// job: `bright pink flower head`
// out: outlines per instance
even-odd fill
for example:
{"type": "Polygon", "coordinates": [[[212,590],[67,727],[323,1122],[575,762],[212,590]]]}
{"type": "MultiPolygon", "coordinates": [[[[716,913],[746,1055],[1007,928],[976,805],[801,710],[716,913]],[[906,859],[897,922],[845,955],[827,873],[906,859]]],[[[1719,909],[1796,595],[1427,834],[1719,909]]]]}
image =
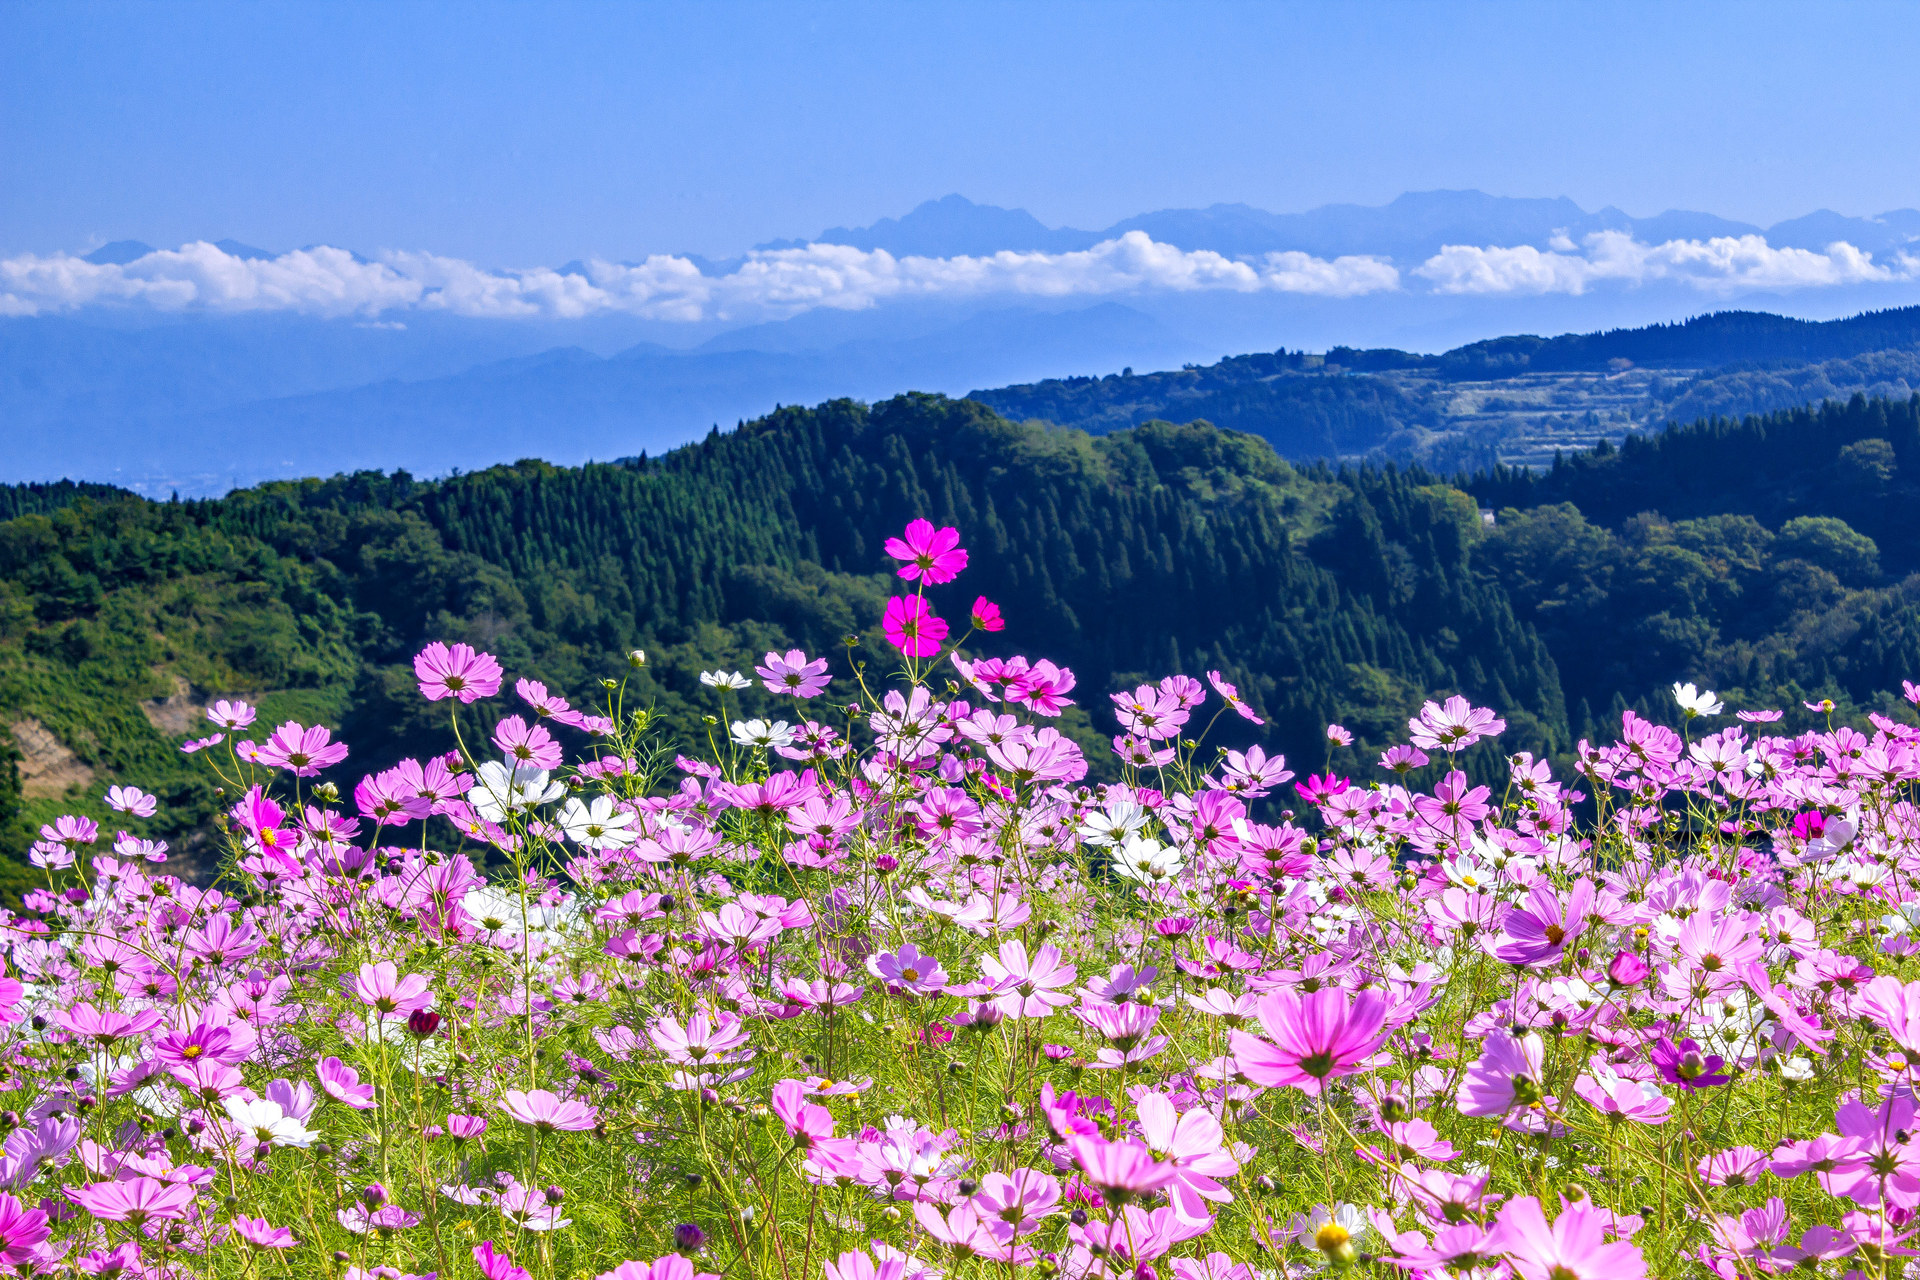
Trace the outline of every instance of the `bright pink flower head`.
{"type": "Polygon", "coordinates": [[[1088,1184],[1098,1189],[1109,1204],[1120,1204],[1165,1188],[1177,1179],[1179,1171],[1173,1164],[1157,1161],[1145,1145],[1132,1142],[1108,1142],[1096,1136],[1075,1134],[1067,1139],[1068,1151],[1088,1184]]]}
{"type": "Polygon", "coordinates": [[[1413,744],[1427,750],[1459,751],[1486,737],[1496,736],[1505,730],[1506,722],[1489,709],[1472,707],[1465,697],[1454,695],[1443,704],[1427,701],[1418,716],[1408,722],[1413,744]]]}
{"type": "Polygon", "coordinates": [[[259,763],[288,770],[298,777],[311,777],[346,758],[349,750],[344,743],[332,743],[330,731],[323,726],[304,727],[290,720],[276,729],[266,742],[258,748],[256,758],[259,763]]]}
{"type": "Polygon", "coordinates": [[[515,767],[551,770],[559,767],[563,758],[562,749],[545,727],[537,722],[530,727],[520,716],[507,716],[496,726],[493,737],[494,744],[515,767]]]}
{"type": "Polygon", "coordinates": [[[1646,1280],[1648,1273],[1640,1248],[1626,1241],[1609,1243],[1604,1239],[1613,1216],[1587,1199],[1567,1205],[1550,1227],[1537,1198],[1529,1196],[1512,1199],[1499,1213],[1491,1245],[1503,1254],[1523,1280],[1646,1280]]]}
{"type": "Polygon", "coordinates": [[[157,810],[157,798],[135,787],[125,787],[116,785],[109,788],[106,798],[107,807],[117,812],[130,813],[138,817],[152,817],[157,810]]]}
{"type": "Polygon", "coordinates": [[[499,692],[503,673],[499,664],[492,655],[475,651],[471,646],[461,643],[450,646],[437,641],[426,646],[413,661],[421,695],[431,701],[454,697],[466,704],[499,692]]]}
{"type": "Polygon", "coordinates": [[[998,632],[1004,630],[1006,624],[1000,608],[994,603],[983,596],[977,598],[971,609],[971,622],[976,629],[987,632],[998,632]]]}
{"type": "Polygon", "coordinates": [[[1387,1003],[1377,990],[1362,990],[1350,1002],[1346,991],[1336,987],[1325,987],[1304,995],[1288,988],[1261,999],[1255,1013],[1272,1039],[1272,1044],[1239,1030],[1230,1031],[1230,1043],[1240,1071],[1255,1082],[1269,1087],[1292,1086],[1317,1096],[1327,1079],[1358,1072],[1386,1038],[1387,1003]]]}
{"type": "Polygon", "coordinates": [[[904,1280],[907,1274],[907,1264],[903,1258],[887,1258],[877,1263],[869,1254],[857,1250],[843,1253],[834,1261],[823,1261],[825,1280],[904,1280]]]}
{"type": "Polygon", "coordinates": [[[926,519],[917,519],[907,524],[903,538],[889,538],[883,547],[890,557],[906,562],[897,575],[908,580],[923,580],[931,586],[952,581],[968,564],[968,553],[959,547],[959,535],[956,528],[944,527],[937,529],[926,519]]]}
{"type": "Polygon", "coordinates": [[[928,657],[937,653],[949,632],[948,623],[933,614],[924,599],[917,597],[894,597],[889,600],[883,619],[883,628],[887,641],[909,657],[928,657]]]}
{"type": "Polygon", "coordinates": [[[219,700],[206,709],[206,717],[226,732],[237,732],[250,726],[256,719],[256,709],[244,701],[219,700]]]}
{"type": "Polygon", "coordinates": [[[720,1280],[710,1273],[696,1273],[688,1259],[673,1253],[649,1263],[634,1261],[624,1262],[610,1271],[602,1273],[595,1280],[720,1280]]]}
{"type": "Polygon", "coordinates": [[[598,1114],[594,1108],[577,1100],[561,1098],[548,1090],[519,1091],[509,1090],[501,1094],[500,1107],[515,1120],[533,1127],[544,1134],[559,1131],[580,1131],[592,1129],[598,1122],[598,1114]]]}
{"type": "Polygon", "coordinates": [[[233,1229],[250,1245],[256,1248],[291,1249],[297,1244],[292,1231],[287,1228],[274,1228],[266,1219],[236,1215],[232,1220],[233,1229]]]}
{"type": "Polygon", "coordinates": [[[0,1194],[0,1260],[16,1265],[34,1260],[39,1245],[50,1236],[48,1215],[40,1208],[27,1209],[11,1194],[0,1194]]]}
{"type": "Polygon", "coordinates": [[[1215,691],[1244,719],[1256,725],[1263,725],[1265,721],[1245,701],[1239,694],[1236,686],[1224,679],[1222,673],[1215,671],[1208,671],[1208,678],[1215,691]]]}
{"type": "Polygon", "coordinates": [[[405,1014],[429,1007],[432,1001],[427,977],[418,974],[400,977],[394,964],[388,960],[374,964],[362,964],[354,982],[354,992],[362,1002],[382,1015],[405,1014]]]}
{"type": "Polygon", "coordinates": [[[103,1182],[65,1189],[68,1197],[94,1217],[110,1221],[126,1221],[137,1226],[151,1220],[173,1220],[185,1217],[196,1198],[195,1188],[190,1185],[164,1183],[150,1177],[142,1176],[123,1181],[103,1182]]]}
{"type": "Polygon", "coordinates": [[[810,698],[822,692],[830,681],[827,660],[823,658],[809,661],[802,650],[794,649],[783,655],[773,651],[766,652],[764,664],[755,668],[766,690],[775,694],[790,694],[799,698],[810,698]]]}
{"type": "Polygon", "coordinates": [[[474,1248],[472,1254],[485,1280],[531,1280],[530,1273],[525,1269],[515,1264],[507,1251],[498,1248],[489,1240],[474,1248]]]}
{"type": "Polygon", "coordinates": [[[327,1057],[318,1061],[316,1071],[322,1090],[335,1100],[355,1110],[366,1110],[375,1107],[375,1085],[361,1083],[357,1071],[341,1062],[337,1057],[327,1057]]]}

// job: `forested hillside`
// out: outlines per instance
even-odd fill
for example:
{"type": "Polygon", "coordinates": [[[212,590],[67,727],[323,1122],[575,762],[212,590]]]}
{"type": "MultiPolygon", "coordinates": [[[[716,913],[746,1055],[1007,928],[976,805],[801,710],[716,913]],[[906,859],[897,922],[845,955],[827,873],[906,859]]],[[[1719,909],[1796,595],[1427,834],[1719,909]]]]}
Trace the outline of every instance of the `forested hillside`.
{"type": "MultiPolygon", "coordinates": [[[[869,408],[848,401],[788,410],[656,460],[568,469],[531,461],[432,483],[374,474],[261,486],[213,503],[163,503],[71,491],[65,506],[0,523],[0,704],[8,708],[28,794],[8,838],[17,850],[27,826],[130,769],[176,779],[168,808],[184,833],[211,805],[173,751],[207,699],[241,693],[262,699],[266,718],[298,716],[346,726],[356,744],[381,743],[385,759],[351,761],[346,780],[427,740],[407,661],[424,639],[470,640],[578,700],[638,646],[651,655],[638,687],[689,734],[710,704],[696,674],[717,664],[745,670],[767,649],[795,645],[829,656],[847,679],[846,637],[873,629],[892,586],[879,542],[917,514],[960,526],[975,557],[969,585],[1001,603],[1010,628],[981,651],[1050,656],[1075,668],[1083,691],[1066,727],[1092,743],[1114,732],[1104,692],[1175,671],[1222,670],[1270,720],[1266,741],[1317,768],[1325,723],[1340,720],[1361,736],[1347,765],[1394,738],[1427,691],[1460,689],[1506,709],[1516,747],[1565,751],[1570,738],[1551,657],[1492,582],[1471,571],[1481,524],[1467,495],[1419,472],[1296,470],[1259,440],[1205,425],[1156,424],[1103,437],[1010,424],[976,403],[909,395],[869,408]]],[[[860,641],[853,659],[884,663],[884,647],[860,641]]],[[[972,598],[940,604],[957,617],[972,598]]]]}
{"type": "MultiPolygon", "coordinates": [[[[173,838],[191,838],[213,798],[175,746],[205,728],[198,709],[223,695],[260,701],[264,718],[327,722],[381,753],[341,767],[342,783],[431,742],[441,711],[415,697],[408,660],[425,639],[468,640],[580,702],[638,646],[650,654],[636,687],[690,737],[712,702],[698,671],[749,668],[767,649],[797,646],[829,657],[843,682],[856,662],[887,663],[874,626],[893,587],[879,543],[916,515],[959,526],[973,555],[968,587],[999,602],[1010,625],[979,651],[1049,656],[1074,668],[1081,684],[1064,727],[1099,750],[1115,728],[1104,693],[1174,672],[1223,671],[1271,723],[1231,726],[1235,746],[1254,735],[1308,769],[1323,764],[1325,724],[1342,722],[1359,737],[1334,765],[1365,769],[1424,697],[1458,691],[1500,708],[1511,724],[1501,749],[1563,754],[1632,707],[1670,719],[1669,683],[1700,679],[1742,705],[1787,706],[1795,724],[1803,697],[1833,696],[1844,714],[1908,712],[1877,693],[1920,673],[1920,531],[1911,516],[1920,472],[1920,401],[1868,401],[1692,426],[1569,459],[1544,475],[1499,470],[1447,483],[1420,469],[1288,465],[1258,438],[1209,425],[1157,423],[1103,435],[1009,423],[978,403],[913,394],[870,407],[847,401],[785,411],[659,458],[567,469],[530,461],[429,483],[374,473],[260,486],[214,502],[156,503],[97,487],[10,491],[0,533],[0,688],[15,764],[0,773],[8,849],[53,811],[88,806],[123,771],[163,785],[173,838]]],[[[935,603],[961,617],[973,595],[935,603]]],[[[749,709],[781,710],[756,689],[749,709]]]]}
{"type": "Polygon", "coordinates": [[[1231,357],[1174,371],[1056,379],[971,393],[1013,420],[1035,419],[1101,433],[1161,418],[1179,422],[1199,418],[1262,436],[1284,457],[1415,462],[1443,472],[1508,464],[1545,466],[1555,453],[1707,416],[1761,413],[1854,395],[1905,399],[1920,382],[1920,308],[1903,308],[1819,323],[1756,312],[1720,312],[1678,323],[1555,337],[1511,334],[1435,354],[1336,347],[1321,355],[1289,350],[1231,357]]]}

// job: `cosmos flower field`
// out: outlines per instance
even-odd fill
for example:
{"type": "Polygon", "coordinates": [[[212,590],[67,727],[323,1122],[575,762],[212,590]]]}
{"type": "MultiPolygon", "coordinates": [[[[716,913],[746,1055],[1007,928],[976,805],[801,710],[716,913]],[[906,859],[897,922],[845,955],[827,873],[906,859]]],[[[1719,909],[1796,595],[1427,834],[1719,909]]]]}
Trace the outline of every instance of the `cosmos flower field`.
{"type": "Polygon", "coordinates": [[[1579,744],[1576,773],[1490,751],[1501,715],[1458,696],[1427,704],[1367,778],[1309,774],[1247,742],[1259,716],[1217,672],[1091,693],[1049,660],[978,657],[970,642],[1009,623],[965,588],[962,534],[917,520],[885,546],[903,585],[879,621],[898,669],[845,671],[797,650],[700,677],[713,696],[709,741],[670,745],[615,671],[579,705],[462,644],[429,644],[414,662],[420,694],[446,713],[445,754],[361,777],[326,728],[261,724],[245,703],[214,703],[209,736],[187,743],[230,800],[221,875],[204,887],[167,874],[167,848],[139,834],[158,801],[132,785],[111,790],[118,834],[75,816],[48,823],[32,856],[47,880],[3,926],[0,1254],[18,1274],[639,1280],[972,1277],[1234,1280],[1315,1274],[1611,1280],[1656,1276],[1904,1276],[1920,1240],[1919,1053],[1920,731],[1887,719],[1781,737],[1778,709],[1724,707],[1713,693],[1676,684],[1676,730],[1626,714],[1617,742],[1579,744]],[[1100,785],[1060,713],[1081,698],[1109,704],[1123,727],[1100,785]],[[793,704],[788,719],[738,719],[736,692],[755,683],[793,704]]]}

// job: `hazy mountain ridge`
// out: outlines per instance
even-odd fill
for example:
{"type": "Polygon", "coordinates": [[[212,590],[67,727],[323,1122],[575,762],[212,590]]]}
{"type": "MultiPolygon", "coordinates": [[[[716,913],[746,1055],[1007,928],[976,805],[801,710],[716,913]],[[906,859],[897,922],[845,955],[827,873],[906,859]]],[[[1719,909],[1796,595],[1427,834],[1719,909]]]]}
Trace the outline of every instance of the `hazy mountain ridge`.
{"type": "MultiPolygon", "coordinates": [[[[1920,237],[1920,210],[1900,209],[1868,217],[1852,217],[1824,209],[1765,228],[1703,212],[1672,210],[1638,219],[1610,206],[1589,213],[1569,198],[1503,198],[1474,190],[1407,192],[1384,206],[1332,204],[1297,213],[1275,213],[1238,203],[1159,210],[1129,217],[1100,230],[1049,227],[1027,211],[975,203],[957,194],[925,202],[900,218],[883,218],[864,228],[829,228],[811,241],[914,256],[982,255],[1002,251],[1070,252],[1137,230],[1146,231],[1154,240],[1189,250],[1210,250],[1232,257],[1296,250],[1322,257],[1376,254],[1399,262],[1423,260],[1447,244],[1544,246],[1558,234],[1575,241],[1597,231],[1623,231],[1646,243],[1763,234],[1773,246],[1821,250],[1841,239],[1875,255],[1899,250],[1920,237]]],[[[760,249],[795,248],[809,241],[781,240],[755,246],[760,249]]]]}

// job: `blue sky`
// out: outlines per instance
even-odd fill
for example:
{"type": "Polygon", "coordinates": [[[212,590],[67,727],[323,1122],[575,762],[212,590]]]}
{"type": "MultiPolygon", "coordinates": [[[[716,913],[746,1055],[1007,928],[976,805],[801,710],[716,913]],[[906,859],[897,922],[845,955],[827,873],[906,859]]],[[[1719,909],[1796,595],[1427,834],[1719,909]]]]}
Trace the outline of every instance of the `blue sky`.
{"type": "Polygon", "coordinates": [[[318,242],[361,249],[421,249],[503,267],[660,252],[735,253],[757,241],[864,223],[950,191],[1030,210],[1048,223],[1098,227],[1142,210],[1236,200],[1283,212],[1337,200],[1379,204],[1408,189],[1473,186],[1502,195],[1561,195],[1642,215],[1681,206],[1764,224],[1825,205],[1853,215],[1920,204],[1910,160],[1919,104],[1920,25],[1907,5],[1160,5],[26,4],[0,4],[0,253],[47,253],[130,236],[165,246],[224,235],[277,250],[318,242]]]}

